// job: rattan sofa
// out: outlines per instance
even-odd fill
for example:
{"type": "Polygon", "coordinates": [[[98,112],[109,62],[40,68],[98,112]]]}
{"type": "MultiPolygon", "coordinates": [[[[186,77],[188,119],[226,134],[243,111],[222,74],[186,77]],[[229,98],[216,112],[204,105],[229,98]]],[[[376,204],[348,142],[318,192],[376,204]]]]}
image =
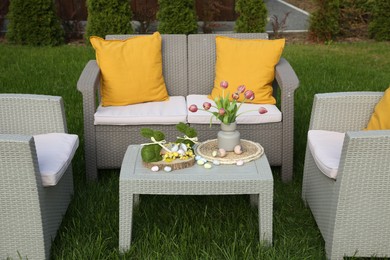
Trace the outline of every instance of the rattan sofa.
{"type": "MultiPolygon", "coordinates": [[[[99,100],[100,70],[95,60],[91,60],[86,65],[76,86],[83,96],[85,152],[87,174],[90,179],[96,179],[98,169],[120,168],[123,157],[128,145],[142,143],[146,140],[140,136],[140,129],[146,125],[129,125],[115,126],[94,124],[94,116],[99,100]]],[[[190,94],[209,94],[213,85],[215,65],[215,34],[197,34],[195,35],[162,35],[163,74],[167,87],[170,96],[186,96],[190,94]]],[[[278,106],[282,113],[282,122],[252,125],[237,125],[242,138],[259,142],[264,148],[271,166],[282,166],[281,175],[284,181],[291,181],[293,170],[293,134],[294,112],[294,93],[299,83],[297,76],[288,62],[283,57],[275,68],[276,74],[274,85],[274,95],[279,99],[278,106]]],[[[216,136],[219,126],[214,125],[210,128],[208,124],[198,124],[193,126],[197,129],[199,140],[206,140],[216,136]]],[[[153,124],[147,126],[154,129],[164,131],[167,140],[175,140],[177,136],[174,125],[161,125],[153,124]]],[[[223,34],[230,37],[258,39],[268,39],[268,35],[263,33],[256,34],[223,34]]],[[[132,36],[128,35],[110,35],[105,39],[125,39],[132,36]]]]}
{"type": "Polygon", "coordinates": [[[379,257],[390,256],[390,191],[389,187],[390,179],[390,130],[362,131],[366,126],[375,106],[382,96],[382,92],[352,92],[348,93],[339,93],[319,94],[315,95],[309,130],[320,130],[335,131],[345,133],[336,180],[324,175],[317,165],[308,144],[304,168],[302,197],[307,206],[309,206],[324,239],[327,258],[332,259],[343,259],[343,256],[369,257],[374,256],[379,257]]]}
{"type": "Polygon", "coordinates": [[[69,165],[56,185],[48,187],[43,187],[37,156],[37,152],[33,135],[37,135],[49,133],[66,133],[67,130],[62,99],[60,97],[37,95],[11,94],[0,94],[0,206],[1,210],[0,219],[0,258],[22,259],[49,259],[51,245],[68,207],[73,193],[73,178],[71,165],[69,165]]]}

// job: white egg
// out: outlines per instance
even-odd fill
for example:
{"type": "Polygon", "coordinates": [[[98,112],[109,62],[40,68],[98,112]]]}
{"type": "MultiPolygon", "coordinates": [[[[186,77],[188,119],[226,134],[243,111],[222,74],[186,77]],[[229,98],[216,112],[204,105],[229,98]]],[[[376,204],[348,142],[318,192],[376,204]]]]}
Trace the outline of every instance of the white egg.
{"type": "Polygon", "coordinates": [[[165,166],[164,169],[165,172],[171,172],[172,171],[172,167],[168,166],[165,166]]]}
{"type": "Polygon", "coordinates": [[[185,154],[185,151],[181,149],[180,148],[177,152],[178,154],[183,155],[185,154]]]}
{"type": "Polygon", "coordinates": [[[238,160],[236,163],[237,166],[242,166],[244,163],[244,161],[242,160],[238,160]]]}
{"type": "Polygon", "coordinates": [[[179,149],[178,145],[176,144],[174,144],[171,148],[170,150],[173,152],[177,152],[179,149]]]}
{"type": "Polygon", "coordinates": [[[215,160],[214,159],[213,164],[217,166],[220,165],[220,161],[219,160],[215,160]]]}
{"type": "Polygon", "coordinates": [[[195,158],[196,162],[197,161],[201,159],[203,158],[199,155],[196,155],[195,158]]]}
{"type": "Polygon", "coordinates": [[[182,143],[180,145],[180,149],[184,151],[185,152],[186,152],[188,148],[187,148],[186,144],[182,143]]]}
{"type": "Polygon", "coordinates": [[[159,171],[159,167],[156,165],[157,166],[152,166],[151,169],[151,171],[155,172],[159,171]]]}

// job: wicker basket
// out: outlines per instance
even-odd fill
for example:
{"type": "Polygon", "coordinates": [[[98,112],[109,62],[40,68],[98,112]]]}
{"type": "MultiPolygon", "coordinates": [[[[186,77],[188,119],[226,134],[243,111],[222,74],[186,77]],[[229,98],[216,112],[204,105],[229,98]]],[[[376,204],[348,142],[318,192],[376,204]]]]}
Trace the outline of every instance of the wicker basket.
{"type": "Polygon", "coordinates": [[[211,152],[218,150],[218,144],[217,139],[211,139],[213,140],[208,140],[198,145],[195,149],[195,153],[208,160],[213,161],[218,160],[222,164],[235,164],[239,161],[248,162],[258,158],[262,156],[264,152],[263,147],[258,143],[243,139],[239,140],[243,151],[241,154],[236,154],[233,152],[227,152],[226,156],[222,157],[214,157],[211,152]]]}

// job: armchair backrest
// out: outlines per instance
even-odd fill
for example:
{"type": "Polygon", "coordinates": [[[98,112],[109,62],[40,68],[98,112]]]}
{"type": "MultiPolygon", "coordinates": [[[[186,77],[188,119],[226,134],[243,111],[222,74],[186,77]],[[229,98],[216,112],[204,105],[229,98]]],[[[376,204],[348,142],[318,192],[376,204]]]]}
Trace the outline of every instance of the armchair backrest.
{"type": "MultiPolygon", "coordinates": [[[[163,73],[165,82],[168,92],[170,96],[187,96],[187,36],[183,34],[184,35],[172,35],[166,34],[162,36],[162,49],[163,69],[163,73]]],[[[137,36],[138,35],[107,35],[106,38],[107,40],[120,39],[125,39],[137,36]]]]}
{"type": "Polygon", "coordinates": [[[41,95],[13,94],[0,94],[0,134],[11,134],[34,135],[53,132],[62,133],[67,132],[63,101],[61,97],[41,95]]]}
{"type": "MultiPolygon", "coordinates": [[[[216,55],[215,40],[216,34],[193,34],[188,36],[188,62],[189,94],[210,94],[214,84],[215,72],[216,55]]],[[[253,33],[251,34],[247,33],[243,34],[237,33],[232,34],[222,34],[220,35],[234,38],[249,39],[268,39],[268,33],[253,33]]]]}
{"type": "Polygon", "coordinates": [[[383,95],[383,92],[348,92],[347,98],[344,92],[340,92],[320,94],[315,94],[311,116],[309,129],[316,129],[342,132],[353,131],[359,131],[365,128],[371,116],[375,106],[379,101],[383,95]]]}

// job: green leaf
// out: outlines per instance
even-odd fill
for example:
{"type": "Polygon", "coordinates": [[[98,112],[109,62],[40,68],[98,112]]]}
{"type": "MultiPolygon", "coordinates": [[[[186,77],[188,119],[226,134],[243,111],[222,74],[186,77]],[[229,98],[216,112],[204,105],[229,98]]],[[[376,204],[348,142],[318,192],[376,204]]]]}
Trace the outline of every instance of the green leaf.
{"type": "Polygon", "coordinates": [[[176,128],[179,132],[186,133],[186,132],[189,127],[188,125],[182,122],[181,122],[177,124],[176,127],[176,128]]]}
{"type": "Polygon", "coordinates": [[[230,123],[229,122],[229,118],[226,114],[226,116],[224,116],[222,122],[226,124],[230,123]]]}
{"type": "Polygon", "coordinates": [[[153,136],[154,132],[152,129],[148,128],[142,128],[140,131],[140,132],[143,137],[149,138],[153,136]]]}

